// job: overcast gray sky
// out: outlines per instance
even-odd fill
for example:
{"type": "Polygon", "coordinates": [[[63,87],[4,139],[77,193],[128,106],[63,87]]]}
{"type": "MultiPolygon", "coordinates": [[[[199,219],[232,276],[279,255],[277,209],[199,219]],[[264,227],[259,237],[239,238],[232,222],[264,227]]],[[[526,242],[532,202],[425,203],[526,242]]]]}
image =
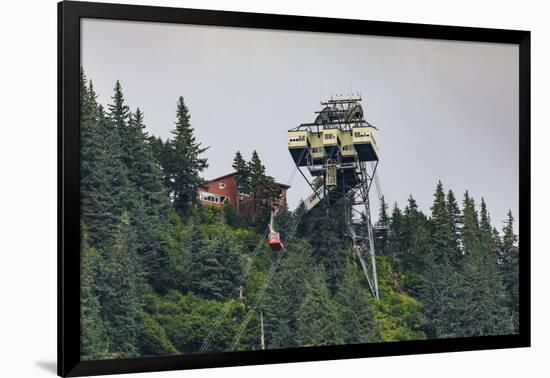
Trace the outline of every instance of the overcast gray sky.
{"type": "MultiPolygon", "coordinates": [[[[479,204],[481,196],[485,197],[494,224],[499,230],[508,208],[518,217],[518,137],[518,47],[514,45],[262,30],[103,20],[82,20],[82,64],[88,77],[92,79],[101,103],[109,103],[115,81],[121,81],[127,103],[134,111],[137,106],[144,112],[147,129],[151,134],[167,138],[174,127],[176,100],[182,94],[190,110],[192,123],[199,141],[210,147],[206,155],[211,166],[203,173],[207,179],[228,173],[236,150],[240,150],[247,159],[256,148],[270,175],[280,182],[287,182],[294,166],[287,149],[287,130],[301,123],[313,121],[315,111],[320,110],[320,101],[334,95],[361,91],[366,119],[379,128],[380,165],[379,175],[383,193],[390,204],[397,202],[402,209],[410,193],[414,196],[422,210],[429,212],[437,180],[442,180],[446,190],[453,189],[461,201],[464,190],[469,190],[479,204]]],[[[293,208],[308,192],[307,184],[297,175],[289,192],[289,205],[293,208]]]]}

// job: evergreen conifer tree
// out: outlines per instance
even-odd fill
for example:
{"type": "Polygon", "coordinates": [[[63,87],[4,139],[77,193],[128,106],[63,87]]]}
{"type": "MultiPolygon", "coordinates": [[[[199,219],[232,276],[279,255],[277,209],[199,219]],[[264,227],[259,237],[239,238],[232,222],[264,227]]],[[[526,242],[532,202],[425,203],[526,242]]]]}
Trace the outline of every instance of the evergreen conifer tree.
{"type": "Polygon", "coordinates": [[[350,255],[350,251],[345,244],[350,242],[344,236],[348,234],[345,222],[343,206],[334,205],[330,209],[328,214],[321,205],[311,210],[302,220],[303,224],[302,233],[309,242],[312,248],[314,257],[324,268],[324,272],[327,276],[327,283],[332,293],[336,292],[338,283],[341,279],[344,273],[345,264],[350,255]]]}
{"type": "Polygon", "coordinates": [[[205,246],[191,256],[192,262],[192,270],[193,288],[195,292],[204,298],[220,300],[227,298],[232,291],[240,276],[242,271],[241,262],[241,257],[235,243],[225,230],[221,230],[212,239],[207,241],[205,246]]]}
{"type": "Polygon", "coordinates": [[[237,213],[241,212],[240,211],[240,200],[241,196],[240,193],[249,194],[250,192],[250,185],[251,177],[248,164],[247,163],[240,152],[241,151],[237,151],[233,161],[232,167],[236,172],[237,187],[238,191],[237,198],[237,213]]]}
{"type": "Polygon", "coordinates": [[[141,193],[143,198],[150,207],[162,217],[166,219],[169,209],[169,203],[167,195],[162,183],[162,174],[154,155],[151,139],[145,130],[145,126],[143,122],[143,114],[138,107],[135,112],[130,114],[128,126],[128,139],[124,144],[127,150],[128,164],[128,176],[131,181],[141,193]]]}
{"type": "Polygon", "coordinates": [[[448,190],[446,200],[448,212],[450,217],[451,227],[453,239],[451,244],[454,252],[451,262],[457,266],[462,267],[463,263],[463,257],[461,243],[461,237],[462,217],[459,205],[452,190],[448,190]]]}
{"type": "Polygon", "coordinates": [[[455,238],[453,234],[453,220],[449,211],[449,205],[446,201],[442,183],[439,181],[436,188],[433,204],[431,208],[432,214],[430,221],[431,229],[431,250],[426,256],[423,283],[419,297],[423,305],[423,311],[428,321],[425,328],[425,332],[429,338],[456,337],[460,326],[463,313],[462,304],[463,281],[461,273],[457,270],[453,263],[455,256],[455,238]]]}
{"type": "Polygon", "coordinates": [[[200,177],[200,173],[208,166],[207,159],[200,156],[208,149],[203,147],[196,140],[192,126],[191,128],[189,111],[184,101],[183,97],[180,96],[177,103],[176,118],[176,129],[171,132],[175,136],[170,143],[171,153],[170,160],[165,169],[169,176],[170,191],[173,197],[175,210],[181,215],[185,214],[187,207],[192,203],[196,202],[196,190],[204,184],[204,180],[200,177]]]}
{"type": "Polygon", "coordinates": [[[151,148],[155,161],[161,172],[163,182],[165,191],[169,193],[172,188],[171,182],[170,171],[171,164],[172,158],[172,149],[171,142],[168,138],[164,143],[161,137],[149,136],[149,144],[151,148]]]}
{"type": "Polygon", "coordinates": [[[325,345],[340,344],[344,342],[344,334],[338,314],[338,307],[331,297],[330,292],[325,281],[326,275],[323,268],[318,268],[314,272],[310,281],[306,285],[306,292],[297,314],[298,322],[297,341],[300,346],[320,346],[325,345]]]}
{"type": "Polygon", "coordinates": [[[269,348],[299,346],[296,337],[298,326],[298,311],[306,292],[306,285],[311,280],[312,268],[315,264],[312,255],[311,249],[308,243],[300,239],[295,239],[287,251],[285,258],[281,261],[279,269],[267,291],[266,299],[263,306],[266,335],[266,341],[269,348]]]}
{"type": "Polygon", "coordinates": [[[203,235],[199,227],[194,223],[192,223],[188,232],[181,242],[181,247],[180,252],[177,256],[175,271],[175,276],[172,282],[174,288],[178,289],[182,292],[191,291],[196,291],[193,285],[193,265],[197,260],[205,247],[205,243],[203,235]]]}
{"type": "Polygon", "coordinates": [[[101,291],[100,282],[102,262],[101,256],[95,249],[88,246],[85,225],[81,223],[82,234],[81,242],[80,299],[80,355],[83,360],[101,359],[107,355],[108,347],[106,340],[106,331],[102,316],[102,309],[99,297],[101,291]]]}
{"type": "Polygon", "coordinates": [[[251,191],[254,193],[261,191],[265,186],[260,180],[264,178],[266,174],[266,170],[264,165],[262,163],[256,150],[254,150],[252,154],[252,158],[248,164],[248,168],[251,179],[251,191]]]}
{"type": "Polygon", "coordinates": [[[400,258],[404,249],[403,232],[404,221],[402,212],[398,207],[397,203],[395,203],[392,210],[392,214],[389,222],[390,228],[389,233],[388,244],[386,248],[389,253],[392,263],[396,263],[396,269],[398,264],[397,258],[400,258]]]}
{"type": "Polygon", "coordinates": [[[340,284],[335,298],[339,306],[339,311],[342,327],[345,333],[344,338],[344,343],[368,343],[375,342],[379,340],[377,328],[374,319],[373,306],[371,296],[365,289],[359,278],[356,266],[349,261],[346,263],[344,276],[340,284]]]}
{"type": "Polygon", "coordinates": [[[292,329],[292,320],[295,316],[291,307],[290,300],[288,296],[283,283],[275,277],[267,288],[265,299],[261,309],[264,318],[265,340],[268,349],[288,347],[294,345],[294,333],[292,329]]]}
{"type": "Polygon", "coordinates": [[[168,196],[162,182],[162,175],[160,169],[156,163],[143,122],[143,114],[138,107],[135,113],[131,113],[127,127],[127,139],[122,143],[126,158],[128,177],[131,186],[127,190],[127,197],[133,198],[133,204],[128,206],[131,222],[136,232],[137,253],[142,257],[144,269],[147,274],[150,283],[157,288],[162,284],[160,279],[164,268],[167,262],[167,249],[165,239],[166,230],[169,224],[169,216],[170,204],[168,196]]]}
{"type": "Polygon", "coordinates": [[[463,238],[465,261],[464,273],[465,277],[465,309],[462,329],[465,335],[474,336],[505,334],[510,332],[511,319],[506,319],[505,308],[502,307],[498,298],[495,294],[500,288],[494,289],[499,286],[499,282],[495,280],[495,275],[492,271],[492,266],[497,263],[493,259],[494,254],[492,244],[492,237],[486,233],[491,231],[485,206],[482,207],[481,222],[479,221],[474,201],[466,191],[464,198],[463,216],[464,216],[463,238]]]}
{"type": "Polygon", "coordinates": [[[252,197],[251,206],[252,204],[253,215],[252,219],[260,225],[259,230],[263,229],[265,224],[269,221],[271,211],[274,207],[274,201],[281,195],[281,190],[275,182],[274,178],[266,174],[266,170],[259,157],[258,153],[254,149],[251,160],[247,164],[248,168],[244,172],[249,174],[250,179],[248,188],[252,197]]]}
{"type": "Polygon", "coordinates": [[[501,273],[506,291],[507,305],[512,316],[514,329],[515,334],[519,332],[519,249],[517,244],[518,238],[513,229],[514,219],[511,211],[508,211],[503,230],[502,242],[500,246],[501,250],[501,273]]]}
{"type": "Polygon", "coordinates": [[[375,226],[379,226],[380,230],[377,234],[375,242],[376,249],[378,254],[385,254],[388,243],[389,235],[390,218],[388,214],[388,206],[385,200],[384,196],[382,196],[378,219],[375,226]]]}
{"type": "Polygon", "coordinates": [[[506,299],[506,292],[502,277],[499,271],[499,243],[496,239],[490,222],[490,218],[484,198],[481,199],[480,221],[480,240],[482,251],[484,258],[485,268],[491,291],[491,295],[495,308],[494,314],[495,330],[495,334],[507,334],[512,332],[512,316],[508,311],[506,299]]]}
{"type": "Polygon", "coordinates": [[[395,270],[406,273],[403,283],[404,290],[417,298],[425,279],[424,275],[426,262],[429,257],[432,248],[431,244],[429,223],[427,217],[419,210],[416,202],[412,196],[410,196],[406,207],[403,213],[403,220],[401,230],[401,244],[402,249],[395,270]]]}
{"type": "Polygon", "coordinates": [[[129,116],[130,112],[129,108],[124,102],[124,96],[123,96],[121,83],[117,79],[114,89],[114,93],[111,98],[113,103],[108,106],[109,116],[114,126],[120,134],[120,138],[123,139],[126,137],[126,127],[129,120],[129,116]]]}
{"type": "Polygon", "coordinates": [[[432,244],[434,253],[436,258],[436,262],[440,265],[447,265],[454,252],[453,247],[454,240],[452,219],[445,198],[445,193],[441,181],[439,181],[437,185],[433,204],[431,208],[432,214],[431,220],[432,236],[432,244]]]}
{"type": "Polygon", "coordinates": [[[251,160],[248,163],[248,173],[250,176],[250,181],[249,188],[255,213],[259,213],[266,205],[266,199],[270,198],[268,193],[269,187],[268,177],[266,174],[266,168],[262,163],[257,152],[254,149],[251,160]]]}
{"type": "MultiPolygon", "coordinates": [[[[237,151],[233,160],[232,167],[236,172],[237,186],[238,190],[242,193],[249,194],[250,190],[250,186],[251,174],[249,170],[249,167],[247,163],[240,152],[241,151],[237,151]]],[[[255,156],[257,157],[257,153],[255,156]]]]}
{"type": "Polygon", "coordinates": [[[138,348],[137,341],[139,334],[139,327],[143,305],[141,288],[142,282],[140,275],[138,258],[132,238],[134,234],[131,228],[128,213],[123,212],[120,223],[116,229],[115,241],[112,248],[112,252],[109,256],[104,276],[103,299],[104,317],[109,330],[110,352],[113,357],[137,357],[138,348]]]}
{"type": "Polygon", "coordinates": [[[81,78],[81,112],[80,116],[81,138],[81,218],[87,226],[89,243],[101,252],[113,242],[114,234],[125,206],[123,201],[124,193],[127,188],[127,173],[121,158],[120,145],[117,133],[112,124],[105,115],[101,106],[97,104],[96,95],[90,82],[88,86],[83,72],[81,78]]]}

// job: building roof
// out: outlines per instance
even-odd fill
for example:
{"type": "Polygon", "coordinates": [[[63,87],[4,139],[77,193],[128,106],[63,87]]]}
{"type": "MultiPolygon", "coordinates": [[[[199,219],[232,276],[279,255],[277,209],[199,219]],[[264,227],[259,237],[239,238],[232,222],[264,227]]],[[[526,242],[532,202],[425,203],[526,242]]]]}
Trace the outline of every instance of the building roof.
{"type": "MultiPolygon", "coordinates": [[[[238,173],[235,171],[232,172],[218,177],[206,181],[206,184],[220,180],[229,177],[234,176],[238,173]]],[[[290,188],[290,185],[282,184],[284,183],[274,182],[279,186],[287,189],[290,188]]]]}

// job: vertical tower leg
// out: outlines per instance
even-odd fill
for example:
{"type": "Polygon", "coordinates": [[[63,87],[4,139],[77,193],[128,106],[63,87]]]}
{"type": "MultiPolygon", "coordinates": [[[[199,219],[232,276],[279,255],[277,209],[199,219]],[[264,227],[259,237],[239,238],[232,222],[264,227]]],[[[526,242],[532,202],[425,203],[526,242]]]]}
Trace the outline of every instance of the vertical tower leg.
{"type": "Polygon", "coordinates": [[[368,232],[368,236],[369,252],[371,258],[371,262],[372,278],[374,288],[373,292],[375,299],[379,299],[378,283],[377,274],[376,261],[374,245],[374,236],[370,210],[370,202],[367,191],[366,195],[364,199],[365,209],[365,214],[368,232]]]}
{"type": "Polygon", "coordinates": [[[356,173],[357,175],[358,186],[349,190],[346,194],[347,200],[346,212],[345,215],[354,250],[359,260],[373,296],[377,301],[379,298],[379,294],[375,252],[374,241],[374,235],[370,209],[369,192],[370,182],[373,178],[369,178],[364,165],[358,164],[356,173]],[[366,261],[364,257],[368,253],[371,258],[366,261]]]}

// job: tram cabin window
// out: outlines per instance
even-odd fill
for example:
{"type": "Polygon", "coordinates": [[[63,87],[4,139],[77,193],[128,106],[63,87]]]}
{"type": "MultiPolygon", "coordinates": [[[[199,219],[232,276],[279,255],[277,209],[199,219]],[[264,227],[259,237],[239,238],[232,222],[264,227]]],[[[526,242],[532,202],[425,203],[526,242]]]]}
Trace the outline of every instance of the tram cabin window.
{"type": "Polygon", "coordinates": [[[301,142],[305,141],[305,137],[304,135],[300,135],[302,136],[294,137],[289,138],[289,142],[301,142]]]}

